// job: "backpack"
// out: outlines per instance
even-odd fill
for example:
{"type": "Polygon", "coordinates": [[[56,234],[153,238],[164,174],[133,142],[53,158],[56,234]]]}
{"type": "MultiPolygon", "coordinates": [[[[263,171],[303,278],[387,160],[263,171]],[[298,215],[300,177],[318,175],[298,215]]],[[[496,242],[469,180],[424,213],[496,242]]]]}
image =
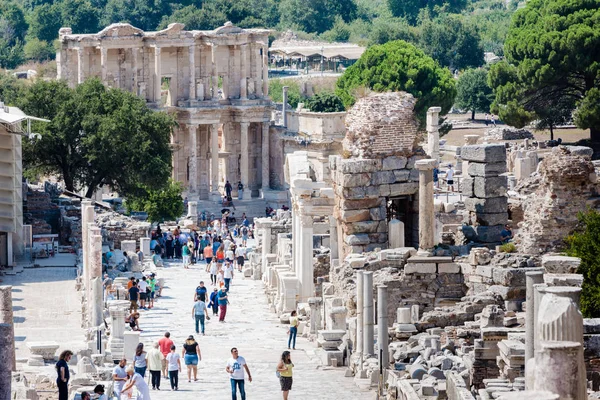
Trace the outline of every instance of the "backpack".
{"type": "Polygon", "coordinates": [[[207,291],[206,287],[197,287],[196,290],[196,294],[198,299],[204,298],[204,299],[206,298],[205,293],[206,295],[207,291]]]}
{"type": "Polygon", "coordinates": [[[249,234],[248,233],[248,230],[245,226],[242,230],[242,234],[245,235],[249,234]]]}

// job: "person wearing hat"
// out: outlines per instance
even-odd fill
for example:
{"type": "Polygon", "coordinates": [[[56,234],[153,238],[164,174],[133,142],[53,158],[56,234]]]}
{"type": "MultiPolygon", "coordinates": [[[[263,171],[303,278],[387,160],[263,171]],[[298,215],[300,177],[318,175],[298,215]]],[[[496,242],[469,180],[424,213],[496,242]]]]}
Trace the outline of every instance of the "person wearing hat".
{"type": "Polygon", "coordinates": [[[199,345],[195,340],[193,335],[190,335],[187,339],[183,346],[182,355],[184,362],[187,367],[188,378],[188,382],[191,382],[192,371],[194,377],[194,381],[197,381],[197,367],[198,363],[201,359],[201,355],[199,345]]]}

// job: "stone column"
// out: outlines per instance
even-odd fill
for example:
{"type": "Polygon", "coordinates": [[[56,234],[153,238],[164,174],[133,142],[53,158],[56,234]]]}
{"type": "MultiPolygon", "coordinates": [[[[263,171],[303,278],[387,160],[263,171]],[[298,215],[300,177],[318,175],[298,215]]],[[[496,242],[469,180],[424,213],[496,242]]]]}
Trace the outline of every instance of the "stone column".
{"type": "Polygon", "coordinates": [[[430,107],[427,112],[427,124],[428,142],[428,154],[431,159],[438,161],[439,159],[439,114],[441,111],[441,107],[430,107]]]}
{"type": "MultiPolygon", "coordinates": [[[[0,286],[0,324],[6,324],[10,326],[10,339],[4,342],[6,345],[0,347],[0,352],[5,351],[11,354],[9,359],[11,367],[7,367],[9,370],[16,371],[16,358],[15,353],[14,330],[13,315],[12,292],[12,286],[0,286]]],[[[9,379],[10,377],[10,373],[8,373],[9,379]]],[[[0,368],[2,368],[1,364],[0,368]]]]}
{"type": "Polygon", "coordinates": [[[305,302],[310,297],[314,296],[313,247],[313,220],[312,216],[303,215],[299,215],[299,241],[295,242],[299,244],[299,266],[300,270],[297,274],[301,283],[300,302],[305,302]]]}
{"type": "Polygon", "coordinates": [[[217,101],[218,97],[218,77],[217,54],[217,46],[216,44],[212,44],[212,62],[211,66],[212,88],[212,99],[217,101]]]}
{"type": "Polygon", "coordinates": [[[249,122],[241,122],[240,125],[241,152],[241,161],[240,169],[241,175],[241,181],[244,187],[243,200],[251,200],[251,191],[248,184],[249,170],[249,153],[248,134],[249,122]]]}
{"type": "Polygon", "coordinates": [[[248,57],[247,44],[243,44],[241,47],[241,68],[240,91],[240,99],[245,100],[248,98],[248,57]]]}
{"type": "Polygon", "coordinates": [[[188,127],[190,141],[189,142],[190,153],[189,166],[189,181],[188,192],[191,198],[197,198],[198,194],[198,157],[197,150],[198,146],[197,137],[197,125],[191,124],[188,127]]]}
{"type": "Polygon", "coordinates": [[[150,244],[151,239],[149,238],[141,238],[139,239],[140,243],[140,248],[143,253],[144,256],[147,257],[151,257],[150,244]]]}
{"type": "Polygon", "coordinates": [[[112,322],[111,327],[111,332],[108,345],[111,352],[113,361],[118,361],[124,357],[124,342],[125,322],[126,311],[120,307],[111,307],[109,310],[112,322]]]}
{"type": "MultiPolygon", "coordinates": [[[[527,369],[527,361],[534,357],[535,323],[536,323],[534,313],[534,290],[533,285],[543,283],[543,271],[537,270],[535,271],[526,272],[526,329],[525,352],[525,368],[527,369]]],[[[525,371],[527,375],[529,371],[525,371]]]]}
{"type": "Polygon", "coordinates": [[[138,85],[138,55],[139,49],[135,47],[131,49],[132,58],[133,78],[133,83],[132,92],[137,95],[139,96],[138,85]]]}
{"type": "Polygon", "coordinates": [[[0,343],[12,343],[12,346],[8,345],[4,345],[0,346],[0,399],[11,399],[11,385],[13,365],[13,356],[12,351],[14,348],[14,339],[12,324],[0,323],[0,343]]]}
{"type": "Polygon", "coordinates": [[[154,49],[154,94],[154,101],[158,103],[161,101],[161,84],[162,80],[161,61],[161,48],[157,46],[154,49]]]}
{"type": "Polygon", "coordinates": [[[270,149],[269,128],[270,122],[262,122],[262,193],[264,198],[265,194],[270,188],[270,149]]]}
{"type": "Polygon", "coordinates": [[[321,328],[321,309],[322,299],[318,297],[310,297],[308,301],[310,308],[310,334],[316,335],[321,328]]]}
{"type": "Polygon", "coordinates": [[[356,287],[357,291],[356,314],[357,312],[356,345],[355,352],[361,356],[363,351],[364,335],[364,320],[363,316],[364,300],[364,282],[363,271],[359,270],[357,273],[356,287]]]}
{"type": "Polygon", "coordinates": [[[394,217],[388,224],[389,236],[389,246],[391,249],[404,247],[405,245],[404,223],[394,217]]]}
{"type": "Polygon", "coordinates": [[[107,55],[108,49],[103,47],[100,47],[100,51],[101,57],[100,56],[101,70],[101,77],[102,83],[106,85],[107,83],[107,67],[108,59],[107,55]]]}
{"type": "Polygon", "coordinates": [[[261,220],[260,227],[261,225],[261,244],[262,256],[261,273],[264,273],[266,271],[267,263],[267,255],[271,253],[272,251],[271,243],[271,239],[272,229],[271,230],[272,223],[271,221],[261,220]]]}
{"type": "Polygon", "coordinates": [[[282,121],[283,127],[287,127],[287,110],[288,90],[289,86],[285,86],[283,87],[282,102],[282,121]]]}
{"type": "Polygon", "coordinates": [[[94,222],[94,209],[90,200],[81,200],[81,232],[82,234],[81,239],[82,261],[82,269],[81,274],[85,290],[88,290],[88,271],[89,267],[88,262],[88,249],[87,245],[88,241],[88,236],[87,232],[88,228],[88,223],[94,222]],[[91,214],[88,210],[88,207],[91,207],[91,214]]]}
{"type": "Polygon", "coordinates": [[[268,60],[269,62],[268,53],[268,44],[266,44],[262,46],[263,51],[263,74],[262,78],[263,90],[263,96],[266,97],[268,96],[268,60]]]}
{"type": "Polygon", "coordinates": [[[93,327],[103,325],[103,302],[102,279],[102,235],[90,235],[90,247],[91,251],[90,258],[90,283],[91,289],[90,293],[91,305],[90,303],[91,316],[90,325],[93,327]]]}
{"type": "Polygon", "coordinates": [[[431,159],[418,160],[415,164],[415,168],[419,169],[419,253],[422,255],[429,255],[435,244],[434,230],[435,226],[434,209],[434,197],[433,170],[437,165],[437,160],[431,159]]]}
{"type": "Polygon", "coordinates": [[[219,157],[218,134],[218,124],[212,124],[211,127],[211,179],[212,201],[218,201],[220,197],[219,188],[219,157]]]}
{"type": "Polygon", "coordinates": [[[338,260],[339,256],[338,241],[337,222],[334,217],[330,215],[329,217],[330,231],[330,265],[334,266],[333,265],[333,260],[338,260]]]}
{"type": "Polygon", "coordinates": [[[374,305],[373,292],[373,272],[369,271],[365,271],[363,274],[363,351],[364,355],[374,355],[374,316],[373,309],[374,305]]]}
{"type": "Polygon", "coordinates": [[[536,350],[535,359],[536,368],[535,371],[535,385],[534,390],[546,390],[559,395],[560,399],[580,399],[584,400],[588,397],[584,386],[583,393],[579,387],[579,379],[575,379],[581,376],[585,382],[586,376],[585,366],[582,370],[582,365],[579,361],[579,356],[582,351],[582,346],[579,342],[565,341],[541,341],[539,350],[536,350]]]}
{"type": "Polygon", "coordinates": [[[189,82],[189,100],[196,100],[196,92],[195,59],[195,43],[188,47],[189,59],[189,75],[190,73],[189,82]]]}
{"type": "Polygon", "coordinates": [[[256,69],[255,84],[255,95],[259,98],[263,97],[262,73],[262,69],[263,63],[262,58],[260,53],[261,49],[257,43],[254,48],[255,60],[256,69]]]}
{"type": "Polygon", "coordinates": [[[81,48],[77,48],[78,62],[78,84],[79,84],[83,83],[85,79],[84,74],[84,56],[85,52],[84,48],[79,47],[81,48]]]}
{"type": "Polygon", "coordinates": [[[388,304],[388,287],[384,285],[378,285],[378,300],[377,304],[378,310],[378,343],[380,352],[379,353],[379,362],[384,371],[389,367],[389,351],[388,347],[389,343],[388,328],[388,314],[387,310],[388,304]]]}

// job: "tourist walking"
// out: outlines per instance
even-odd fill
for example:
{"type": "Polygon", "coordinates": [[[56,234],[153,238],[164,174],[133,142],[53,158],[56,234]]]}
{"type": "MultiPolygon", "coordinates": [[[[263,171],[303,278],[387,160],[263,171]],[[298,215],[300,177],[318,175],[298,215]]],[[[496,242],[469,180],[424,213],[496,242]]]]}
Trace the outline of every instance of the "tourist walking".
{"type": "Polygon", "coordinates": [[[185,269],[189,268],[191,256],[191,252],[188,246],[188,243],[184,243],[182,247],[183,263],[185,269]]]}
{"type": "Polygon", "coordinates": [[[184,359],[184,362],[187,368],[188,382],[191,382],[191,377],[193,372],[194,381],[197,381],[197,367],[198,363],[201,359],[201,355],[199,345],[195,340],[193,335],[190,335],[186,341],[183,346],[182,355],[184,359]]]}
{"type": "Polygon", "coordinates": [[[213,317],[218,315],[218,289],[215,287],[212,292],[210,296],[210,301],[209,305],[212,309],[213,313],[213,317]]]}
{"type": "Polygon", "coordinates": [[[449,189],[453,192],[454,192],[454,179],[453,181],[454,171],[451,163],[450,165],[449,163],[448,168],[446,175],[447,185],[449,189]]]}
{"type": "Polygon", "coordinates": [[[216,262],[212,262],[210,265],[210,272],[211,282],[213,286],[216,285],[217,285],[217,277],[219,270],[218,264],[216,262]]]}
{"type": "Polygon", "coordinates": [[[205,286],[203,281],[199,281],[199,285],[196,289],[194,297],[194,301],[200,300],[206,302],[206,297],[207,289],[205,286]]]}
{"type": "Polygon", "coordinates": [[[205,301],[204,302],[204,297],[198,297],[193,307],[192,312],[192,317],[195,321],[195,330],[197,334],[201,333],[204,337],[205,333],[205,319],[209,320],[208,312],[205,301]],[[201,328],[201,332],[199,332],[199,323],[201,328]]]}
{"type": "Polygon", "coordinates": [[[227,293],[227,289],[228,288],[222,287],[218,293],[219,315],[219,322],[225,322],[225,318],[227,310],[227,306],[229,302],[228,299],[227,293]]]}
{"type": "Polygon", "coordinates": [[[246,249],[242,246],[237,246],[235,252],[235,254],[237,262],[238,271],[242,273],[243,266],[244,266],[246,249]]]}
{"type": "Polygon", "coordinates": [[[171,347],[174,343],[170,338],[170,332],[165,332],[164,337],[159,340],[159,344],[161,352],[162,353],[164,357],[162,360],[162,368],[163,376],[164,378],[168,378],[167,371],[167,366],[166,357],[170,352],[171,347]]]}
{"type": "Polygon", "coordinates": [[[227,197],[229,201],[230,196],[231,198],[232,191],[232,187],[231,183],[227,180],[225,185],[224,186],[226,193],[226,197],[227,197]]]}
{"type": "Polygon", "coordinates": [[[230,289],[230,285],[233,278],[234,273],[234,269],[231,263],[231,262],[228,261],[225,266],[225,269],[223,274],[224,276],[224,280],[225,288],[226,288],[228,292],[230,289]]]}
{"type": "Polygon", "coordinates": [[[237,400],[237,391],[238,387],[241,396],[241,400],[245,400],[246,396],[245,391],[245,375],[244,370],[248,375],[249,382],[252,382],[252,377],[248,366],[244,357],[238,355],[238,349],[234,347],[231,350],[232,357],[227,361],[226,372],[228,372],[230,376],[231,389],[232,393],[232,400],[237,400]]]}
{"type": "Polygon", "coordinates": [[[170,353],[168,354],[166,358],[168,365],[169,381],[170,379],[171,390],[178,390],[178,376],[181,369],[180,355],[176,353],[176,346],[172,345],[170,349],[170,353]]]}
{"type": "Polygon", "coordinates": [[[57,371],[57,385],[59,393],[59,400],[68,400],[68,384],[70,377],[68,362],[69,362],[73,354],[73,352],[69,350],[65,350],[60,354],[59,359],[55,367],[57,371]]]}
{"type": "Polygon", "coordinates": [[[158,342],[153,343],[153,347],[148,354],[147,361],[149,370],[151,375],[152,389],[155,390],[160,390],[160,386],[162,365],[162,360],[165,358],[160,350],[160,346],[158,342]]]}
{"type": "Polygon", "coordinates": [[[147,354],[144,350],[144,346],[143,343],[138,343],[135,354],[133,358],[133,363],[136,374],[137,373],[144,377],[147,367],[147,354]]]}
{"type": "Polygon", "coordinates": [[[145,276],[143,276],[138,285],[140,302],[140,307],[142,310],[146,310],[146,303],[148,288],[148,283],[145,276]]]}
{"type": "Polygon", "coordinates": [[[117,366],[113,370],[113,382],[114,380],[113,392],[114,396],[118,399],[122,398],[121,397],[122,390],[125,384],[128,379],[128,376],[126,370],[126,366],[127,362],[126,358],[122,358],[117,366]]]}
{"type": "Polygon", "coordinates": [[[292,345],[292,349],[295,349],[296,339],[297,334],[298,324],[299,323],[296,310],[291,311],[290,321],[290,325],[288,331],[288,349],[290,349],[290,345],[292,345]]]}
{"type": "Polygon", "coordinates": [[[288,351],[284,351],[280,360],[277,366],[277,371],[279,374],[280,384],[283,395],[283,399],[286,400],[288,399],[289,392],[292,388],[293,379],[292,378],[293,372],[292,372],[294,365],[291,360],[291,353],[288,351]]]}
{"type": "Polygon", "coordinates": [[[137,286],[136,282],[132,279],[130,282],[132,286],[128,289],[128,293],[130,302],[130,306],[129,311],[132,312],[132,310],[136,313],[138,309],[138,305],[137,303],[139,295],[139,289],[137,286]]]}
{"type": "Polygon", "coordinates": [[[123,387],[122,392],[127,392],[135,386],[139,394],[136,400],[151,400],[150,395],[149,386],[144,380],[143,376],[136,372],[134,368],[130,366],[127,370],[127,374],[130,378],[129,382],[123,387]]]}

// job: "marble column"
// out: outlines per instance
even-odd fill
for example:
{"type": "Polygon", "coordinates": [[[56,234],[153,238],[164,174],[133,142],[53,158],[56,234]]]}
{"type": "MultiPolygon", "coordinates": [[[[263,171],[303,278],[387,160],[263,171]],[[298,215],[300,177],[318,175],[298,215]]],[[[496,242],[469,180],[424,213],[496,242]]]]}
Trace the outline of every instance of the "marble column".
{"type": "Polygon", "coordinates": [[[113,361],[118,361],[124,357],[124,341],[125,323],[126,311],[119,307],[110,307],[109,311],[110,313],[112,323],[111,326],[111,332],[108,347],[110,348],[113,361]]]}
{"type": "Polygon", "coordinates": [[[435,245],[435,235],[434,197],[433,170],[438,164],[437,160],[431,159],[418,160],[415,164],[415,168],[419,170],[419,253],[422,255],[430,255],[432,250],[435,245]]]}
{"type": "Polygon", "coordinates": [[[218,97],[218,77],[217,54],[217,45],[213,44],[211,48],[212,52],[211,74],[212,80],[212,99],[217,101],[218,97]]]}
{"type": "Polygon", "coordinates": [[[266,271],[267,263],[267,255],[271,253],[272,249],[271,244],[272,246],[271,239],[272,229],[271,229],[273,222],[269,221],[261,221],[261,240],[260,242],[262,254],[261,274],[266,271]]]}
{"type": "Polygon", "coordinates": [[[249,153],[248,134],[249,122],[241,122],[240,125],[241,152],[240,163],[241,163],[240,168],[241,175],[240,179],[242,184],[244,188],[243,195],[243,200],[251,200],[251,191],[249,187],[249,153]]]}
{"type": "Polygon", "coordinates": [[[82,267],[81,275],[85,289],[88,290],[87,283],[88,285],[88,258],[87,260],[88,253],[88,249],[87,245],[88,241],[88,236],[87,231],[88,227],[88,223],[94,222],[94,209],[90,200],[81,200],[81,233],[82,267]],[[91,207],[91,213],[88,211],[88,207],[91,207]],[[90,219],[91,214],[91,220],[90,219]]]}
{"type": "Polygon", "coordinates": [[[140,95],[138,88],[138,56],[139,48],[135,47],[131,49],[132,61],[133,84],[132,88],[132,92],[138,96],[140,95]]]}
{"type": "Polygon", "coordinates": [[[255,83],[255,95],[259,98],[263,98],[262,71],[263,63],[261,55],[261,48],[257,43],[254,47],[255,61],[256,68],[255,83]]]}
{"type": "Polygon", "coordinates": [[[219,190],[219,156],[218,133],[218,124],[212,124],[211,127],[211,189],[212,191],[211,196],[213,201],[218,201],[221,196],[219,190]]]}
{"type": "MultiPolygon", "coordinates": [[[[538,270],[526,272],[526,327],[525,354],[525,368],[528,369],[527,365],[527,361],[534,357],[534,347],[535,333],[534,335],[536,321],[534,314],[534,289],[533,285],[543,283],[543,271],[538,270]]],[[[525,372],[528,374],[529,370],[525,372]]]]}
{"type": "Polygon", "coordinates": [[[310,297],[308,301],[310,309],[310,335],[316,335],[321,328],[321,309],[322,299],[318,297],[310,297]]]}
{"type": "Polygon", "coordinates": [[[189,100],[196,100],[196,82],[195,59],[195,43],[188,47],[189,63],[189,97],[188,95],[189,100]]]}
{"type": "Polygon", "coordinates": [[[405,240],[404,223],[396,218],[392,218],[388,224],[389,236],[389,246],[391,249],[405,247],[405,240]]]}
{"type": "Polygon", "coordinates": [[[363,271],[358,270],[357,273],[356,287],[357,291],[357,299],[356,306],[357,320],[356,325],[356,342],[355,353],[362,355],[363,350],[364,332],[363,328],[364,322],[363,316],[364,300],[364,282],[363,271]]]}
{"type": "Polygon", "coordinates": [[[0,347],[0,399],[11,399],[11,385],[13,365],[13,358],[12,349],[14,349],[14,339],[12,324],[0,323],[0,343],[3,343],[0,347]],[[6,343],[12,343],[12,346],[8,345],[4,345],[6,343]]]}
{"type": "Polygon", "coordinates": [[[384,371],[389,367],[389,353],[388,316],[387,307],[388,309],[388,287],[384,285],[378,285],[378,300],[377,304],[378,312],[378,335],[379,357],[379,362],[384,371]]]}
{"type": "Polygon", "coordinates": [[[301,283],[300,302],[306,302],[308,298],[314,296],[314,282],[313,249],[313,217],[308,215],[299,215],[299,222],[298,226],[299,230],[299,270],[297,274],[301,283]]]}
{"type": "Polygon", "coordinates": [[[249,68],[248,57],[247,44],[243,44],[241,47],[241,68],[240,91],[240,99],[245,100],[248,98],[248,72],[249,68]]]}
{"type": "Polygon", "coordinates": [[[266,44],[262,46],[263,52],[263,74],[262,78],[263,90],[263,97],[267,97],[269,93],[268,78],[268,64],[269,60],[268,53],[268,45],[266,44]]]}
{"type": "Polygon", "coordinates": [[[102,279],[102,235],[92,235],[90,238],[91,258],[90,256],[91,288],[91,303],[90,307],[91,311],[91,318],[90,325],[93,327],[97,327],[103,324],[103,302],[102,279]]]}
{"type": "Polygon", "coordinates": [[[287,109],[288,91],[289,87],[284,85],[283,89],[282,98],[282,121],[283,127],[287,127],[287,109]]]}
{"type": "Polygon", "coordinates": [[[224,48],[226,52],[226,62],[224,63],[225,69],[222,76],[222,99],[228,100],[230,96],[230,84],[229,75],[231,70],[230,63],[233,57],[231,55],[231,50],[229,45],[225,45],[224,48]]]}
{"type": "Polygon", "coordinates": [[[374,355],[374,314],[373,283],[373,271],[365,271],[363,274],[363,355],[374,355]]]}
{"type": "Polygon", "coordinates": [[[338,241],[337,222],[335,218],[331,215],[329,216],[330,232],[330,265],[334,266],[333,265],[333,260],[338,260],[339,256],[338,241]]]}
{"type": "Polygon", "coordinates": [[[101,57],[100,56],[101,70],[101,77],[102,83],[106,85],[107,83],[107,69],[108,57],[107,55],[108,49],[103,47],[100,47],[100,51],[101,57]]]}
{"type": "Polygon", "coordinates": [[[428,137],[428,141],[427,145],[428,150],[427,152],[430,158],[438,161],[440,156],[439,151],[439,114],[441,111],[441,107],[430,107],[427,111],[427,119],[426,126],[428,137]]]}
{"type": "Polygon", "coordinates": [[[188,192],[190,198],[197,198],[198,194],[198,154],[197,129],[197,125],[191,124],[188,125],[189,139],[189,147],[190,151],[189,162],[189,181],[188,192]]]}
{"type": "Polygon", "coordinates": [[[586,375],[585,366],[579,362],[580,354],[582,358],[582,347],[581,343],[570,341],[540,341],[540,347],[535,354],[535,385],[534,390],[546,390],[559,395],[560,399],[571,399],[583,400],[587,399],[587,392],[585,386],[580,389],[580,376],[585,383],[586,375]]]}
{"type": "Polygon", "coordinates": [[[13,315],[12,292],[12,286],[0,286],[0,323],[10,325],[10,339],[4,343],[7,350],[11,354],[10,359],[12,367],[12,371],[16,371],[16,358],[15,353],[14,330],[13,315]]]}
{"type": "Polygon", "coordinates": [[[162,81],[161,58],[161,48],[157,46],[154,49],[154,101],[158,103],[161,102],[161,87],[162,81]]]}
{"type": "Polygon", "coordinates": [[[270,145],[269,130],[270,122],[262,122],[262,193],[264,198],[265,194],[270,188],[270,145]]]}
{"type": "Polygon", "coordinates": [[[85,49],[83,48],[77,48],[78,62],[78,84],[82,84],[83,83],[85,79],[84,72],[84,61],[85,49]]]}

